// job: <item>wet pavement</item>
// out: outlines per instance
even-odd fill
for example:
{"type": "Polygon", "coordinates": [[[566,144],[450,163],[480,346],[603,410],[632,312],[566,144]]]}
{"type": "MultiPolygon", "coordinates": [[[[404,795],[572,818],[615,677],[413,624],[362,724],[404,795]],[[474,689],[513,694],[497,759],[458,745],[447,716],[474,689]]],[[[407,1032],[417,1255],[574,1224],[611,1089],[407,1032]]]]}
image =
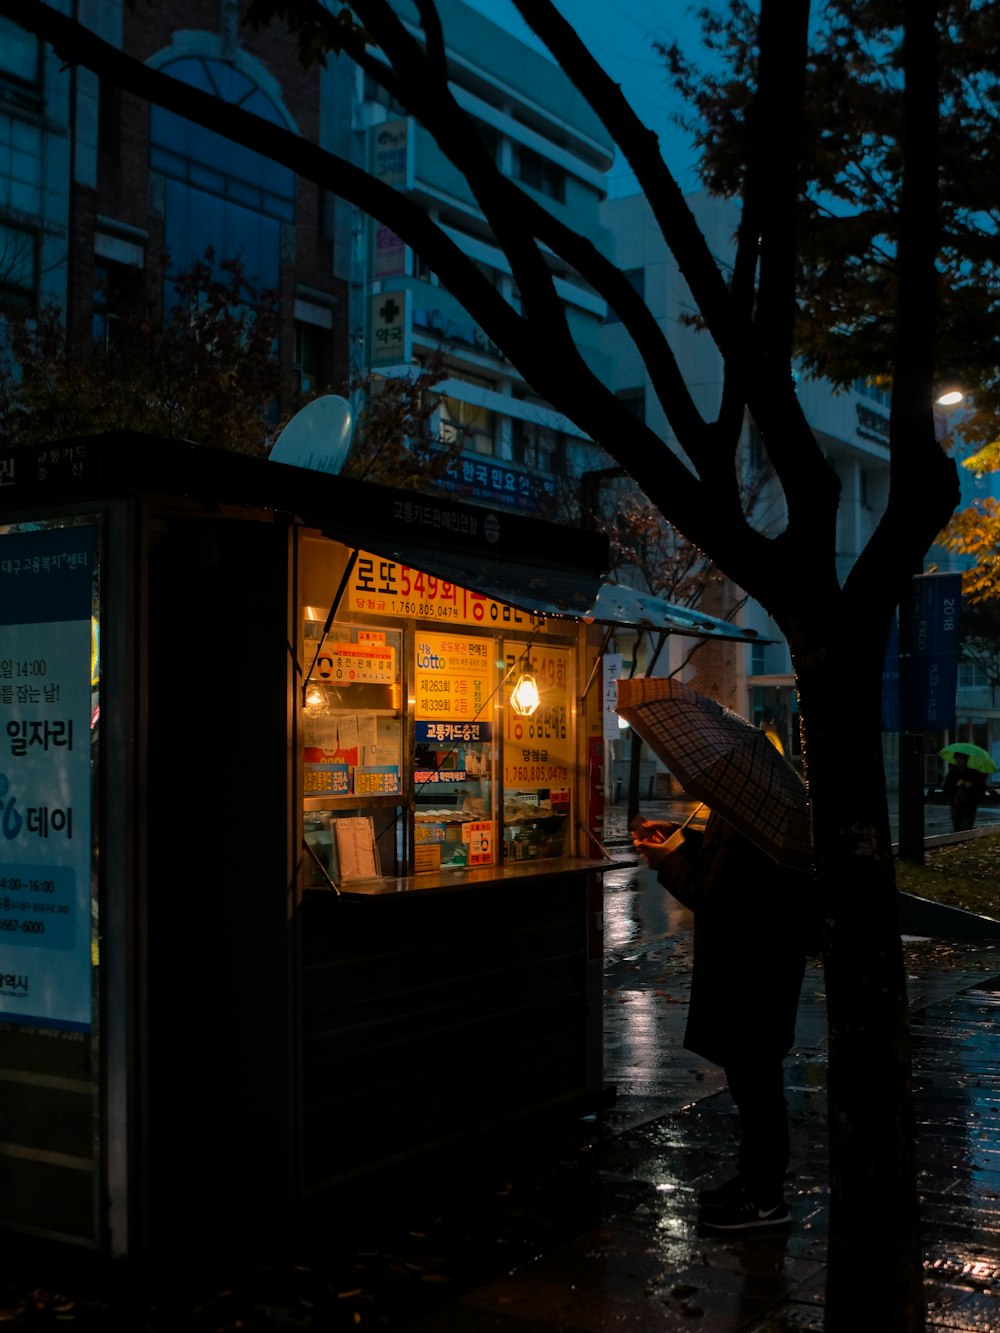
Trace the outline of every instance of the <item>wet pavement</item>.
{"type": "MultiPolygon", "coordinates": [[[[792,1162],[787,1191],[793,1224],[787,1229],[716,1238],[697,1231],[697,1191],[731,1175],[738,1125],[720,1070],[681,1048],[691,951],[690,916],[659,889],[650,871],[632,864],[607,873],[605,900],[605,1072],[615,1100],[582,1123],[575,1150],[566,1145],[562,1169],[542,1187],[551,1199],[562,1188],[578,1209],[567,1235],[555,1228],[540,1249],[432,1311],[398,1325],[409,1333],[603,1333],[616,1328],[663,1333],[695,1327],[714,1333],[769,1333],[822,1329],[828,1206],[826,1150],[826,1042],[823,979],[818,961],[809,967],[803,989],[795,1048],[785,1065],[792,1138],[792,1162]]],[[[904,940],[910,993],[929,1330],[1000,1330],[1000,941],[974,938],[904,940]]],[[[927,838],[951,834],[946,808],[927,807],[927,838]]],[[[877,1276],[877,1259],[870,1275],[859,1274],[859,1328],[864,1328],[862,1287],[877,1276]]],[[[530,1194],[529,1173],[511,1188],[530,1194]]],[[[648,817],[674,812],[643,803],[648,817]]]]}
{"type": "MultiPolygon", "coordinates": [[[[83,1330],[377,1329],[416,1333],[601,1333],[619,1329],[665,1333],[694,1327],[709,1333],[788,1333],[822,1329],[828,1209],[826,1150],[826,1030],[822,972],[812,962],[802,990],[796,1046],[785,1064],[793,1158],[786,1191],[793,1225],[768,1232],[712,1237],[696,1227],[697,1191],[731,1175],[738,1123],[720,1071],[681,1047],[691,962],[691,919],[632,857],[620,806],[610,812],[607,841],[619,863],[605,875],[605,1102],[577,1118],[519,1137],[511,1130],[461,1156],[451,1150],[421,1177],[364,1188],[356,1200],[320,1204],[314,1223],[263,1258],[247,1256],[199,1275],[194,1255],[139,1273],[81,1277],[37,1266],[0,1290],[0,1320],[33,1331],[71,1327],[83,1330]]],[[[1000,1331],[1000,939],[905,939],[910,994],[929,1330],[1000,1331]]],[[[944,807],[927,807],[927,837],[947,837],[950,826],[944,807]]],[[[684,815],[681,802],[642,805],[648,817],[684,815]]],[[[869,1274],[859,1274],[859,1329],[865,1329],[862,1288],[877,1277],[877,1256],[869,1274]]]]}

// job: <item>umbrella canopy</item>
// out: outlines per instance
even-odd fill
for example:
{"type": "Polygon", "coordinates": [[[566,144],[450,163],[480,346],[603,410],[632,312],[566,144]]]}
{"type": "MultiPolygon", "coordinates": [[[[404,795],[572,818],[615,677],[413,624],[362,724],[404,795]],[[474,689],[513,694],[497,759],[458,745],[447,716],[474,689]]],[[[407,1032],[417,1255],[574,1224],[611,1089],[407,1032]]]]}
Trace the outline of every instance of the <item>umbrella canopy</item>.
{"type": "Polygon", "coordinates": [[[975,769],[987,775],[991,774],[997,770],[997,765],[990,754],[983,748],[971,743],[957,742],[944,747],[939,752],[939,756],[951,764],[956,754],[965,754],[968,759],[968,767],[975,769]]]}
{"type": "Polygon", "coordinates": [[[805,787],[800,777],[762,731],[716,701],[672,679],[643,678],[618,680],[617,711],[666,764],[691,795],[703,801],[778,863],[811,870],[811,843],[809,813],[805,787]]]}

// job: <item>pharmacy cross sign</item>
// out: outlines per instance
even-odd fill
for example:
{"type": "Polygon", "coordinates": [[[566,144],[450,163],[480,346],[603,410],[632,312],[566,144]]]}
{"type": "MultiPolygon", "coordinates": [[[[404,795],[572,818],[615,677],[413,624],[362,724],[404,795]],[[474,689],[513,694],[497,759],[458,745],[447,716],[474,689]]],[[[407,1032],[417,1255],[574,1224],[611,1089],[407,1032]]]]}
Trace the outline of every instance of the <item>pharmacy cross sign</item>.
{"type": "Polygon", "coordinates": [[[368,355],[369,365],[375,369],[395,365],[409,365],[412,359],[411,332],[411,295],[405,289],[374,294],[370,299],[370,341],[368,355]]]}

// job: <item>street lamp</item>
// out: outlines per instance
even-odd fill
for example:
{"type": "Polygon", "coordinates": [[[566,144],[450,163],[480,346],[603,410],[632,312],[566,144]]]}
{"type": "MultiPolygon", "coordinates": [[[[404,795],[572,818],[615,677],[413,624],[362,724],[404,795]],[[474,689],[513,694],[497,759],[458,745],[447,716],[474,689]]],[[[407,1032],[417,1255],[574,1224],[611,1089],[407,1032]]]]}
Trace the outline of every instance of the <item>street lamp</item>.
{"type": "MultiPolygon", "coordinates": [[[[915,729],[916,719],[907,715],[915,697],[915,666],[912,641],[913,591],[915,584],[911,585],[899,606],[899,678],[901,718],[900,723],[898,765],[898,854],[900,859],[919,865],[924,863],[925,818],[924,814],[925,784],[923,742],[923,732],[915,729]]],[[[942,446],[957,422],[950,420],[967,396],[958,387],[950,387],[938,394],[934,402],[935,437],[942,446]]],[[[915,573],[922,574],[922,566],[915,573]]]]}

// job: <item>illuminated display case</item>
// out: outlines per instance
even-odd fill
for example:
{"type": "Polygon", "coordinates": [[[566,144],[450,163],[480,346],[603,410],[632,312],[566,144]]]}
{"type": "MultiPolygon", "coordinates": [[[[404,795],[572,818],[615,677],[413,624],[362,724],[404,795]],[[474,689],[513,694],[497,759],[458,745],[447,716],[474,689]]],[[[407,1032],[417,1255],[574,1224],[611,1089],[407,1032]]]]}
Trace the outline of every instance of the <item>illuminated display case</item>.
{"type": "Polygon", "coordinates": [[[493,639],[447,632],[417,630],[414,641],[414,865],[416,872],[493,865],[497,860],[493,769],[494,729],[493,714],[497,677],[497,645],[493,639]]]}
{"type": "Polygon", "coordinates": [[[303,781],[305,836],[308,847],[319,863],[307,868],[307,884],[324,883],[324,872],[333,880],[377,878],[381,873],[381,856],[395,860],[395,837],[403,788],[401,637],[400,631],[333,624],[324,636],[324,623],[307,617],[304,624],[302,658],[305,681],[303,692],[303,781]]]}
{"type": "Polygon", "coordinates": [[[504,782],[503,826],[504,860],[514,861],[561,856],[571,848],[573,748],[570,710],[572,697],[572,654],[568,648],[507,641],[504,646],[503,772],[504,782]],[[510,695],[520,675],[530,671],[538,688],[539,705],[531,716],[519,716],[510,705],[510,695]]]}

